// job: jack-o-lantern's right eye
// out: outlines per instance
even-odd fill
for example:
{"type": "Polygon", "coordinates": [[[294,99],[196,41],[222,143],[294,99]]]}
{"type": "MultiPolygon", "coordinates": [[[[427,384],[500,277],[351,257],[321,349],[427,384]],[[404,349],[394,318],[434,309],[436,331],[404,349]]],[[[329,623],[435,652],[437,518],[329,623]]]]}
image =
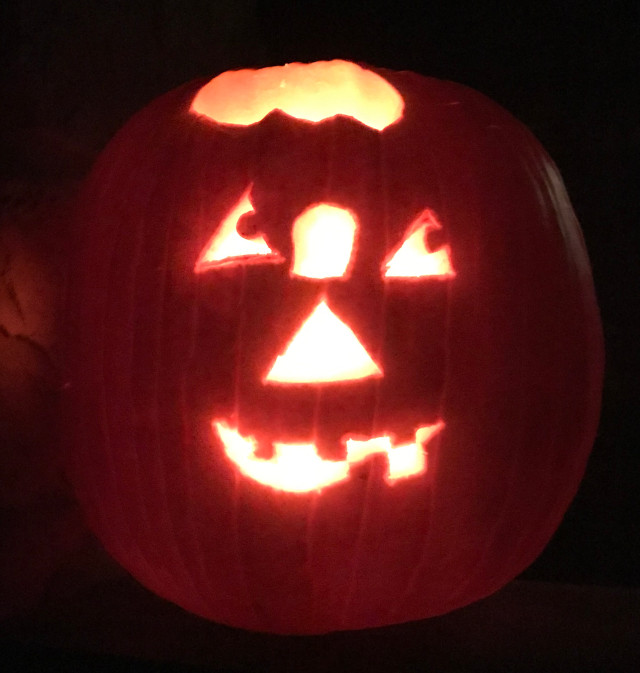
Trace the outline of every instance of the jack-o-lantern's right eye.
{"type": "Polygon", "coordinates": [[[237,230],[237,224],[244,214],[255,212],[250,199],[251,185],[242,195],[240,199],[224,219],[216,232],[209,240],[202,250],[195,265],[195,272],[200,273],[210,269],[225,266],[261,262],[282,262],[283,258],[269,246],[262,235],[250,239],[242,237],[237,230]]]}

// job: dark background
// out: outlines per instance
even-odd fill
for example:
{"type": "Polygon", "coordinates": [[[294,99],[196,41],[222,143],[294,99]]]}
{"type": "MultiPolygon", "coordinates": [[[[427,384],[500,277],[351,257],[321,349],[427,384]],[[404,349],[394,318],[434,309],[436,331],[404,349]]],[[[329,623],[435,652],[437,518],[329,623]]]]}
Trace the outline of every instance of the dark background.
{"type": "MultiPolygon", "coordinates": [[[[0,228],[11,233],[0,240],[0,347],[0,403],[10,409],[14,383],[7,358],[25,358],[31,377],[20,389],[24,407],[31,405],[28,425],[13,410],[0,416],[0,500],[3,543],[0,555],[6,621],[11,653],[25,662],[61,657],[58,648],[74,641],[44,628],[68,594],[103,580],[122,583],[140,610],[165,610],[122,577],[83,530],[59,467],[53,410],[63,379],[59,371],[58,311],[28,313],[28,297],[20,304],[20,251],[44,266],[31,294],[50,292],[54,309],[63,301],[65,217],[78,184],[107,140],[130,115],[158,95],[190,79],[232,69],[338,57],[458,81],[487,94],[531,128],[560,168],[586,238],[605,332],[607,360],[601,425],[584,481],[559,530],[539,559],[522,574],[520,587],[538,586],[552,592],[568,585],[611,588],[561,613],[571,620],[588,604],[597,615],[624,626],[626,642],[640,646],[638,587],[640,583],[640,459],[638,426],[640,209],[640,2],[552,3],[429,2],[345,3],[242,0],[183,2],[167,0],[119,2],[8,1],[0,9],[1,86],[0,91],[0,228]],[[54,651],[22,648],[26,642],[53,643],[54,651]],[[27,244],[14,243],[22,232],[27,244]]],[[[492,638],[501,643],[500,631],[524,603],[519,590],[508,589],[506,602],[468,619],[497,620],[492,638]]],[[[278,655],[245,659],[237,670],[278,670],[278,655]]],[[[113,636],[111,651],[153,656],[153,647],[118,647],[113,636]]],[[[396,647],[404,636],[394,628],[377,631],[396,647]]],[[[540,620],[554,620],[538,606],[555,604],[546,592],[537,604],[540,620]]],[[[112,667],[113,661],[90,659],[92,666],[112,667]]],[[[452,617],[445,625],[458,624],[465,618],[452,617]]],[[[299,669],[313,668],[303,656],[299,669]]],[[[192,631],[205,628],[193,621],[192,631]]],[[[184,663],[202,660],[184,656],[184,663]]],[[[220,666],[213,654],[207,661],[220,666]]]]}

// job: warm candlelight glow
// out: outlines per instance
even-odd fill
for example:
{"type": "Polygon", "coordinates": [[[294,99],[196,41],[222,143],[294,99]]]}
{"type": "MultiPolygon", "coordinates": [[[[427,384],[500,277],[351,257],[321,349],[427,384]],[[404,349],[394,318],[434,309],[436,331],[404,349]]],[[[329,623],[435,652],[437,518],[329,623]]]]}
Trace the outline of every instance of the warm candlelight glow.
{"type": "Polygon", "coordinates": [[[403,99],[395,88],[379,75],[347,61],[335,60],[308,64],[294,63],[255,70],[243,70],[224,72],[213,79],[200,89],[193,101],[191,108],[193,112],[224,124],[246,126],[258,123],[273,110],[280,110],[297,119],[318,122],[340,115],[348,116],[373,129],[381,131],[401,118],[404,106],[403,99]]]}
{"type": "Polygon", "coordinates": [[[383,264],[384,276],[395,278],[416,278],[428,276],[446,278],[455,276],[450,257],[450,247],[445,245],[434,251],[428,250],[426,246],[426,237],[429,232],[438,230],[442,228],[432,211],[426,209],[411,224],[402,242],[391,254],[383,264]]]}
{"type": "Polygon", "coordinates": [[[244,475],[262,484],[278,490],[301,493],[317,490],[347,480],[352,465],[359,463],[376,454],[383,454],[388,461],[387,483],[392,484],[402,479],[423,474],[427,469],[427,457],[425,445],[445,427],[442,421],[432,425],[419,427],[416,431],[414,443],[394,446],[389,435],[364,440],[351,438],[345,440],[346,460],[335,461],[322,459],[313,443],[290,444],[277,442],[273,443],[274,455],[269,459],[256,458],[257,442],[253,437],[245,437],[222,420],[212,422],[212,427],[222,441],[226,454],[244,475]]]}
{"type": "Polygon", "coordinates": [[[278,356],[273,366],[265,378],[265,383],[320,383],[357,380],[369,377],[382,376],[382,372],[361,344],[352,330],[334,314],[323,299],[307,318],[286,348],[283,354],[278,356]]]}
{"type": "Polygon", "coordinates": [[[281,261],[280,256],[271,249],[261,235],[251,239],[243,238],[237,231],[238,220],[244,215],[255,211],[250,199],[251,186],[242,195],[240,199],[224,219],[214,235],[210,239],[202,251],[195,265],[195,272],[200,273],[212,268],[234,263],[252,261],[248,258],[259,256],[260,261],[281,261]]]}
{"type": "Polygon", "coordinates": [[[326,278],[337,278],[345,276],[352,254],[357,227],[354,217],[348,210],[327,204],[322,203],[310,207],[297,217],[294,223],[292,234],[294,249],[294,254],[291,275],[319,279],[326,278]]]}

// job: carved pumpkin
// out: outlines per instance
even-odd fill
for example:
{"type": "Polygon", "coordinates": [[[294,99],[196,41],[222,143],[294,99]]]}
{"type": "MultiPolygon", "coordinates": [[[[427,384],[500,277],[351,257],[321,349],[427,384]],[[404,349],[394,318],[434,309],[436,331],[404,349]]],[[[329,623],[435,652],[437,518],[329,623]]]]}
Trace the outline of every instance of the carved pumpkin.
{"type": "Polygon", "coordinates": [[[209,82],[193,82],[158,99],[131,120],[105,150],[84,188],[78,208],[78,250],[72,279],[69,414],[70,472],[90,524],[109,552],[147,587],[193,612],[233,626],[284,633],[312,633],[377,626],[441,614],[487,595],[508,582],[537,556],[557,526],[581,479],[597,425],[602,371],[602,341],[589,267],[579,228],[555,166],[529,132],[496,104],[462,85],[335,61],[223,73],[209,82]]]}

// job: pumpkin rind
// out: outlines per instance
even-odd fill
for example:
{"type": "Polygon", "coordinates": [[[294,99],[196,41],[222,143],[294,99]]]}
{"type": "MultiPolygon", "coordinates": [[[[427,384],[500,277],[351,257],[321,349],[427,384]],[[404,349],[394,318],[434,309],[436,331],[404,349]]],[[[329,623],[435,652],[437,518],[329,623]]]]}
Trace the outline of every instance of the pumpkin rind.
{"type": "Polygon", "coordinates": [[[241,127],[218,124],[189,110],[204,82],[192,82],[156,100],[129,121],[103,152],[79,197],[76,248],[70,295],[69,397],[66,416],[70,475],[91,526],[110,553],[145,586],[194,613],[236,627],[281,633],[313,633],[380,626],[442,614],[493,593],[529,565],[551,537],[578,488],[595,434],[599,412],[603,361],[602,337],[589,264],[580,230],[556,167],[529,131],[496,104],[466,87],[413,74],[374,69],[404,97],[403,118],[379,132],[342,115],[313,124],[274,110],[256,125],[241,127]],[[345,431],[368,434],[390,430],[403,437],[417,424],[444,421],[446,427],[428,444],[428,469],[421,476],[390,485],[384,478],[385,463],[377,456],[353,469],[346,481],[309,493],[286,493],[255,482],[234,471],[210,425],[215,414],[241,415],[246,428],[266,441],[303,437],[312,408],[327,458],[345,431]],[[339,204],[358,217],[357,254],[347,279],[322,280],[290,276],[287,263],[247,264],[194,273],[202,248],[249,185],[260,226],[285,261],[292,257],[291,226],[297,215],[316,202],[339,204]],[[322,292],[381,365],[385,376],[322,389],[264,386],[261,378],[322,292]],[[381,266],[416,216],[427,208],[437,215],[451,253],[455,277],[417,282],[384,280],[381,266]]]}

